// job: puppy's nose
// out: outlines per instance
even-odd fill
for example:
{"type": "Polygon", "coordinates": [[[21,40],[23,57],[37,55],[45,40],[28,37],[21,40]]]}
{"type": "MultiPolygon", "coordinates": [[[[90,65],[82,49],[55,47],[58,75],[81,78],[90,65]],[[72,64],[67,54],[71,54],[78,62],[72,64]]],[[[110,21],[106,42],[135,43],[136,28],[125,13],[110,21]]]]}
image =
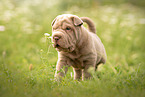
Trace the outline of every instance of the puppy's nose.
{"type": "Polygon", "coordinates": [[[53,40],[57,41],[61,38],[56,36],[52,38],[55,39],[53,40]]]}

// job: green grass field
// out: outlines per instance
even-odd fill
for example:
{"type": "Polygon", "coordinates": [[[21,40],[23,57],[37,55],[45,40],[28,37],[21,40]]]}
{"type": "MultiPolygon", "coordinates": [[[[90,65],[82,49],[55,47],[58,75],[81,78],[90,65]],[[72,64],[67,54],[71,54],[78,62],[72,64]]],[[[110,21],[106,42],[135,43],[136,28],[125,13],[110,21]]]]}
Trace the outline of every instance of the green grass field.
{"type": "Polygon", "coordinates": [[[66,3],[70,5],[66,6],[65,7],[65,3],[62,3],[57,0],[30,0],[32,1],[26,0],[22,1],[14,0],[1,0],[0,3],[0,97],[145,97],[145,14],[144,9],[134,5],[127,3],[119,4],[115,5],[109,4],[101,5],[96,2],[86,3],[88,2],[82,3],[75,2],[74,4],[66,3]],[[108,59],[106,65],[100,65],[97,72],[91,72],[93,76],[92,80],[78,81],[73,80],[73,71],[71,67],[66,75],[60,83],[54,80],[55,67],[57,60],[57,54],[56,50],[52,47],[50,38],[44,35],[44,33],[49,33],[51,36],[51,22],[57,15],[66,13],[74,14],[80,17],[85,16],[89,17],[95,22],[97,30],[97,34],[101,39],[106,49],[108,59]],[[83,8],[83,4],[88,5],[83,8]]]}

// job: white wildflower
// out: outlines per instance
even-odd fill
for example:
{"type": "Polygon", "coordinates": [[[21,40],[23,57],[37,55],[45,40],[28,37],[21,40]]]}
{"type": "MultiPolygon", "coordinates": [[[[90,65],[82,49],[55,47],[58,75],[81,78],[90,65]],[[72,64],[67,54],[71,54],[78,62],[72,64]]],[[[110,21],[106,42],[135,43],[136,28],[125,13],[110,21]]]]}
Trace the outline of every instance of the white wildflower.
{"type": "Polygon", "coordinates": [[[51,35],[47,33],[43,34],[46,36],[50,36],[51,35]]]}
{"type": "Polygon", "coordinates": [[[52,36],[49,36],[51,37],[47,37],[50,39],[52,39],[52,36]]]}

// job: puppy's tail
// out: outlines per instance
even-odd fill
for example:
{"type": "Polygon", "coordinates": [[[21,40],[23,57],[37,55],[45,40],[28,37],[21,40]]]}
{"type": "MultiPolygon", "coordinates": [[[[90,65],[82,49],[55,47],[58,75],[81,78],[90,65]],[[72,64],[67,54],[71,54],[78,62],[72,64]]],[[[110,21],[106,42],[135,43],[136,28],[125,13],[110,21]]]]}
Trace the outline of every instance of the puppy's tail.
{"type": "Polygon", "coordinates": [[[87,23],[89,31],[95,33],[96,35],[96,29],[95,25],[91,19],[87,17],[81,17],[81,20],[86,23],[87,23]]]}

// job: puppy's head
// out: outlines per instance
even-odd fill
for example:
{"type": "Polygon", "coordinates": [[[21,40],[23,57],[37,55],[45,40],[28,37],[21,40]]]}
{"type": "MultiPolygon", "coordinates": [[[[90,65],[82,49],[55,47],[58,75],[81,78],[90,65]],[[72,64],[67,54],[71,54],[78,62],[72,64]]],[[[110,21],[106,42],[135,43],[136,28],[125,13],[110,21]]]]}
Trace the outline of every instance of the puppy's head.
{"type": "Polygon", "coordinates": [[[78,16],[69,14],[62,14],[64,15],[60,15],[55,18],[52,23],[52,42],[54,43],[53,45],[54,49],[55,47],[57,51],[72,52],[74,49],[75,51],[77,41],[79,40],[80,36],[80,32],[81,26],[83,23],[83,22],[78,16]]]}

